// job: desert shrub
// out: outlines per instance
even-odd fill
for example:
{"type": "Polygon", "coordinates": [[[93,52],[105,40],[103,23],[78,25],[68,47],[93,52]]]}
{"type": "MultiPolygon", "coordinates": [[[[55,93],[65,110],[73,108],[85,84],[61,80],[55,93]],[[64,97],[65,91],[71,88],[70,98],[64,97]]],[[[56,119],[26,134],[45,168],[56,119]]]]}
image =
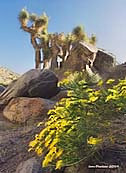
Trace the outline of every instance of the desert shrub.
{"type": "Polygon", "coordinates": [[[113,86],[111,85],[114,80],[108,80],[107,85],[111,87],[108,89],[103,87],[103,83],[101,79],[95,86],[90,80],[89,82],[84,79],[82,73],[78,73],[80,74],[75,74],[75,78],[69,82],[67,80],[66,85],[69,89],[68,94],[69,97],[63,99],[51,110],[47,113],[50,115],[48,120],[45,124],[45,128],[38,134],[36,135],[34,140],[29,143],[30,150],[32,150],[36,152],[38,156],[42,156],[44,153],[44,159],[42,165],[44,167],[52,165],[59,169],[64,166],[74,164],[79,162],[84,159],[87,160],[96,153],[104,143],[111,143],[115,142],[116,138],[111,128],[114,120],[120,118],[121,116],[125,116],[126,110],[126,105],[125,107],[126,99],[126,80],[120,80],[119,83],[113,86]]]}
{"type": "Polygon", "coordinates": [[[73,89],[73,84],[75,84],[81,81],[85,80],[86,83],[87,81],[88,85],[95,85],[100,79],[99,75],[97,74],[93,74],[93,75],[86,71],[79,72],[77,71],[73,73],[69,72],[71,71],[67,71],[64,73],[65,79],[62,80],[58,83],[59,87],[63,87],[67,89],[73,89]]]}

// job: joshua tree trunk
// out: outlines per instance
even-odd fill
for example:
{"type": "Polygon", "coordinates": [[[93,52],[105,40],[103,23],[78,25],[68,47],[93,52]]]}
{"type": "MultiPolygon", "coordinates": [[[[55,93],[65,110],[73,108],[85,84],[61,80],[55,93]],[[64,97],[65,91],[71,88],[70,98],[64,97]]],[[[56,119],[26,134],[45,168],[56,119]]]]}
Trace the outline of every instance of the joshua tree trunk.
{"type": "Polygon", "coordinates": [[[40,49],[35,49],[35,68],[38,69],[36,68],[41,68],[41,61],[42,63],[41,58],[41,54],[40,49]]]}
{"type": "Polygon", "coordinates": [[[37,43],[36,38],[34,34],[31,34],[31,42],[35,50],[35,67],[36,69],[41,67],[41,52],[40,49],[41,51],[41,46],[37,43]]]}

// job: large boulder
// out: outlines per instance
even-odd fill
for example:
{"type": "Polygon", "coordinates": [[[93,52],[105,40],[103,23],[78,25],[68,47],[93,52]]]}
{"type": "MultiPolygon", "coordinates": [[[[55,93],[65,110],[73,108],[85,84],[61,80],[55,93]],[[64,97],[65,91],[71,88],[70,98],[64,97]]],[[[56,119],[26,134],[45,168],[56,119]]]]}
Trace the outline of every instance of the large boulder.
{"type": "Polygon", "coordinates": [[[86,65],[91,65],[91,67],[95,59],[97,51],[97,48],[94,46],[83,41],[78,42],[78,41],[71,45],[72,47],[71,52],[69,52],[69,54],[67,58],[65,60],[65,57],[62,57],[62,60],[60,68],[58,68],[56,60],[56,58],[52,59],[52,66],[49,68],[56,72],[56,74],[58,74],[59,79],[63,79],[65,77],[64,74],[67,70],[68,71],[72,73],[76,71],[81,71],[85,69],[86,69],[86,65]]]}
{"type": "Polygon", "coordinates": [[[38,98],[29,98],[23,97],[19,97],[17,98],[13,98],[5,108],[3,111],[3,113],[4,117],[5,117],[12,122],[23,123],[30,119],[34,119],[36,117],[43,116],[41,115],[46,115],[49,109],[53,108],[55,102],[46,99],[38,98]]]}
{"type": "Polygon", "coordinates": [[[116,66],[116,60],[114,55],[110,53],[109,53],[106,51],[102,49],[98,49],[98,52],[97,52],[95,60],[93,64],[93,70],[99,73],[102,77],[106,76],[107,73],[111,71],[112,68],[116,66]]]}
{"type": "Polygon", "coordinates": [[[37,79],[32,82],[31,81],[31,86],[29,88],[28,93],[30,97],[38,97],[45,98],[47,99],[52,97],[56,95],[60,90],[61,89],[57,87],[58,79],[55,74],[56,73],[51,72],[53,71],[47,70],[43,70],[45,71],[41,71],[41,73],[39,77],[37,78],[39,79],[37,79]]]}
{"type": "Polygon", "coordinates": [[[0,96],[0,103],[4,104],[13,98],[18,97],[36,97],[47,98],[45,99],[50,98],[54,96],[58,93],[60,89],[57,87],[58,79],[54,73],[52,71],[48,70],[44,70],[32,69],[24,74],[17,80],[12,82],[7,88],[0,96]]]}
{"type": "Polygon", "coordinates": [[[126,63],[124,63],[119,65],[118,65],[112,68],[110,72],[107,73],[105,77],[105,80],[111,79],[115,79],[115,81],[118,81],[120,79],[125,79],[126,77],[126,63]]]}

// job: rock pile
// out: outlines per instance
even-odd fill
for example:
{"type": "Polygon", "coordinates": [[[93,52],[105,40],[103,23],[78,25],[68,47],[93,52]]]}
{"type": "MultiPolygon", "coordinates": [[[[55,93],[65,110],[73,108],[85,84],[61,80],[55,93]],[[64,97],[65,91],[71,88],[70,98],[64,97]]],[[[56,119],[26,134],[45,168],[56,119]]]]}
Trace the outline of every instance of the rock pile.
{"type": "Polygon", "coordinates": [[[60,92],[60,88],[57,86],[58,80],[58,79],[54,73],[52,71],[48,70],[42,70],[32,69],[24,74],[15,81],[13,82],[1,93],[0,98],[0,104],[2,108],[5,107],[3,114],[6,118],[13,122],[18,122],[23,123],[27,121],[28,119],[42,115],[45,115],[48,111],[50,109],[54,106],[55,102],[56,101],[51,101],[47,99],[51,98],[56,95],[60,92]]]}
{"type": "MultiPolygon", "coordinates": [[[[67,96],[66,91],[61,91],[57,84],[58,84],[58,79],[54,72],[48,70],[44,70],[32,69],[27,72],[21,76],[15,81],[13,81],[9,84],[7,88],[1,86],[0,103],[0,107],[2,110],[0,113],[0,126],[6,126],[0,128],[0,173],[15,173],[24,173],[24,172],[28,173],[32,172],[37,173],[43,172],[40,165],[36,167],[39,163],[35,160],[35,167],[34,164],[34,159],[29,159],[34,156],[28,152],[28,144],[34,135],[40,131],[36,126],[39,122],[47,120],[47,111],[54,107],[55,103],[62,98],[67,96]],[[25,164],[24,160],[28,159],[25,164]]],[[[44,173],[49,173],[48,168],[44,173]]]]}
{"type": "Polygon", "coordinates": [[[14,81],[7,87],[5,91],[1,93],[0,98],[0,100],[7,101],[11,100],[12,98],[19,97],[37,97],[46,98],[50,98],[56,95],[60,90],[57,86],[58,80],[58,79],[54,73],[52,71],[48,70],[42,70],[32,69],[21,76],[18,80],[14,81]]]}

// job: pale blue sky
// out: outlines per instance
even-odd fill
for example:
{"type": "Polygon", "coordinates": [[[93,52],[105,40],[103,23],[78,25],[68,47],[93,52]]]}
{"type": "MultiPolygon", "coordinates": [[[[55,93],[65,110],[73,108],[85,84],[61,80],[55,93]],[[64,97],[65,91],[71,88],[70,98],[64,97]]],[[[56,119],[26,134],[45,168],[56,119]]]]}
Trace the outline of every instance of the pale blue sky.
{"type": "Polygon", "coordinates": [[[41,14],[44,10],[50,18],[49,27],[49,32],[68,32],[72,31],[73,27],[81,24],[85,26],[85,29],[90,36],[92,33],[96,34],[98,41],[97,46],[105,49],[113,53],[117,56],[117,60],[120,62],[126,62],[126,0],[1,0],[0,5],[0,66],[5,66],[17,72],[22,73],[34,67],[34,51],[30,43],[29,34],[24,32],[20,29],[20,25],[18,21],[18,14],[21,9],[25,6],[31,12],[41,14]]]}

